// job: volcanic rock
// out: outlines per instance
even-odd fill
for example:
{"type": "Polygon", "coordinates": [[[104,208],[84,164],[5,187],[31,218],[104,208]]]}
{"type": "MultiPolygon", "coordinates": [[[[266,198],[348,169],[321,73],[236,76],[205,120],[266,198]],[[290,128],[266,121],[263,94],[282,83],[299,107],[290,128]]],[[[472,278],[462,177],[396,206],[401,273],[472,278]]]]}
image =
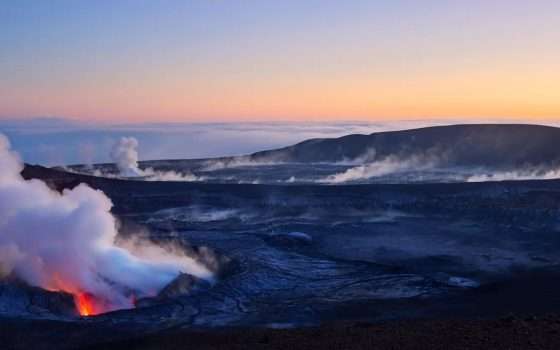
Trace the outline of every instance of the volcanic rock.
{"type": "Polygon", "coordinates": [[[206,289],[210,287],[210,283],[204,280],[185,273],[182,273],[174,279],[159,292],[157,296],[139,299],[136,303],[136,307],[147,307],[167,302],[175,298],[191,295],[196,291],[206,289]]]}
{"type": "Polygon", "coordinates": [[[37,287],[32,287],[18,280],[11,278],[7,278],[0,281],[0,315],[16,317],[43,318],[59,318],[76,316],[77,314],[73,297],[70,293],[48,291],[37,287]]]}
{"type": "Polygon", "coordinates": [[[158,294],[158,298],[163,299],[172,298],[189,295],[197,288],[207,286],[207,282],[194,276],[184,273],[182,273],[177,277],[170,283],[158,294]]]}

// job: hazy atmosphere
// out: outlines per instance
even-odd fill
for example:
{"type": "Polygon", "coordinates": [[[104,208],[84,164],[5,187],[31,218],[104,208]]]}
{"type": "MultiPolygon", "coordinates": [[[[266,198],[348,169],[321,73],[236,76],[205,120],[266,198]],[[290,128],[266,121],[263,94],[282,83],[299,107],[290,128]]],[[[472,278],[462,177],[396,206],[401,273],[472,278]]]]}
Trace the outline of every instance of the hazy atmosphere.
{"type": "Polygon", "coordinates": [[[560,0],[0,0],[0,347],[7,350],[152,349],[383,350],[560,349],[560,0]]]}
{"type": "MultiPolygon", "coordinates": [[[[258,151],[286,146],[312,138],[327,138],[338,137],[349,134],[369,134],[375,132],[408,129],[419,127],[450,124],[496,122],[503,123],[521,123],[525,120],[464,119],[401,120],[314,122],[270,122],[206,123],[152,123],[118,124],[91,122],[58,118],[38,118],[26,119],[6,118],[0,120],[0,130],[10,138],[14,149],[18,151],[27,162],[52,166],[56,165],[87,164],[110,162],[110,149],[120,137],[135,137],[139,142],[139,160],[200,158],[205,158],[248,154],[258,151]]],[[[541,125],[560,125],[555,120],[541,120],[541,125]]]]}

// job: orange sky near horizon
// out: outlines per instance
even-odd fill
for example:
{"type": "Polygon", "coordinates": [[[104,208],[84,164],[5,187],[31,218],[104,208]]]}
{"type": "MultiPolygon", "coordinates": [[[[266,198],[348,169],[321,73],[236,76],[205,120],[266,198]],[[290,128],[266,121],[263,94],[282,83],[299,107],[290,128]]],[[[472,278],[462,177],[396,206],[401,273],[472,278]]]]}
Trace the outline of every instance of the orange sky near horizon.
{"type": "Polygon", "coordinates": [[[560,5],[554,1],[537,1],[532,5],[524,1],[436,1],[351,1],[346,4],[334,1],[279,2],[269,1],[191,2],[171,1],[168,7],[148,2],[130,3],[125,1],[85,3],[60,0],[49,5],[23,1],[0,5],[0,17],[7,30],[0,34],[0,47],[6,55],[0,62],[0,118],[51,116],[93,121],[148,122],[159,121],[290,121],[476,118],[539,120],[560,119],[560,5]]]}

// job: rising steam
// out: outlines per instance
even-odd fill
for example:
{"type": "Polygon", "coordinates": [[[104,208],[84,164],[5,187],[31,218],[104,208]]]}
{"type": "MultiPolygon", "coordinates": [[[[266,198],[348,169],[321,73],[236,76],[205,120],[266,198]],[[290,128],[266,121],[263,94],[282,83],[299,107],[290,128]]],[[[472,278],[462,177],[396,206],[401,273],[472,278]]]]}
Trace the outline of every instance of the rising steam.
{"type": "MultiPolygon", "coordinates": [[[[413,170],[425,170],[433,167],[437,163],[437,159],[431,156],[419,155],[403,158],[391,155],[382,159],[373,161],[350,168],[343,172],[330,175],[317,181],[323,183],[331,183],[335,184],[369,179],[386,175],[413,170]]],[[[372,151],[367,151],[367,159],[371,160],[376,154],[372,151]]],[[[362,155],[357,161],[361,161],[365,159],[362,155]]]]}
{"type": "MultiPolygon", "coordinates": [[[[0,272],[14,275],[31,285],[50,290],[72,293],[77,299],[78,305],[86,300],[83,296],[94,297],[95,305],[90,303],[86,313],[97,313],[116,309],[133,307],[133,298],[152,296],[182,272],[206,279],[211,279],[212,275],[207,269],[191,258],[176,252],[172,254],[157,246],[149,245],[150,258],[115,245],[117,232],[115,219],[110,212],[112,203],[104,193],[82,184],[71,190],[65,190],[62,194],[52,190],[41,180],[24,180],[20,174],[23,166],[17,155],[10,151],[9,141],[0,133],[0,272]]],[[[135,170],[136,156],[121,148],[114,155],[121,154],[119,166],[128,171],[135,170]]],[[[135,149],[138,143],[128,139],[122,144],[135,149]]]]}
{"type": "Polygon", "coordinates": [[[205,161],[201,170],[209,172],[214,171],[225,169],[240,168],[256,167],[261,166],[269,166],[284,165],[287,163],[277,161],[270,159],[264,159],[254,160],[247,156],[238,156],[227,159],[212,159],[205,161]]]}
{"type": "MultiPolygon", "coordinates": [[[[141,177],[148,181],[185,181],[189,182],[202,180],[203,179],[191,173],[184,174],[179,172],[171,171],[159,171],[152,168],[140,169],[138,162],[138,149],[139,143],[137,139],[133,137],[122,137],[113,147],[110,154],[119,171],[119,176],[127,178],[141,177]]],[[[101,176],[108,176],[99,171],[94,175],[101,176]]]]}
{"type": "Polygon", "coordinates": [[[111,158],[115,163],[118,168],[121,175],[127,177],[131,177],[142,176],[142,172],[138,166],[138,153],[137,149],[139,144],[136,138],[130,137],[122,137],[113,147],[111,151],[111,158]]]}

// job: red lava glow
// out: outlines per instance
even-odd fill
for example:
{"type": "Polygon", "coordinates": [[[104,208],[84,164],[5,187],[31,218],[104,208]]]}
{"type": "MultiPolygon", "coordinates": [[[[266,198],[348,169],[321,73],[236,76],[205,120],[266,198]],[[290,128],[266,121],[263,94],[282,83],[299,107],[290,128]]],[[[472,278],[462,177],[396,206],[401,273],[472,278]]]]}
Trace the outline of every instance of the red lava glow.
{"type": "Polygon", "coordinates": [[[81,316],[90,316],[98,314],[95,309],[95,302],[94,298],[91,294],[87,293],[77,293],[74,297],[77,310],[81,316]]]}

